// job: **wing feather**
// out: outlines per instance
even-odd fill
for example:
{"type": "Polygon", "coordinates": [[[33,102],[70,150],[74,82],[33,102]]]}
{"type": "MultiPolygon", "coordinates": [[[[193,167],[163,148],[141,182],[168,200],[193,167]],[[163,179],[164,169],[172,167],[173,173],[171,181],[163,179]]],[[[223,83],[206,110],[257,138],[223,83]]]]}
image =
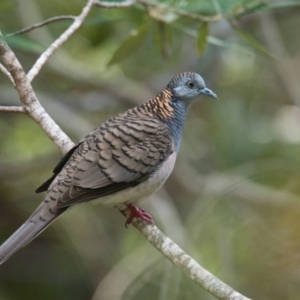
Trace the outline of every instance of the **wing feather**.
{"type": "Polygon", "coordinates": [[[119,119],[115,117],[103,124],[81,141],[79,146],[75,149],[59,173],[52,182],[49,187],[46,199],[54,201],[54,206],[58,208],[68,207],[73,204],[87,201],[114,193],[130,187],[135,186],[147,179],[159,166],[174,151],[172,139],[170,132],[166,125],[157,119],[150,118],[146,118],[137,122],[127,118],[119,119]]]}

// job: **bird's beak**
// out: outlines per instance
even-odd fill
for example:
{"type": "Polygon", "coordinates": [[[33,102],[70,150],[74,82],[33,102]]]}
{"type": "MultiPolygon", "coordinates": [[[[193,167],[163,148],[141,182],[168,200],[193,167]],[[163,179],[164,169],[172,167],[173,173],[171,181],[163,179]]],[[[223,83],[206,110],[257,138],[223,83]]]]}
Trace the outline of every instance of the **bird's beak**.
{"type": "Polygon", "coordinates": [[[202,88],[200,91],[201,94],[217,99],[218,99],[217,95],[209,89],[207,88],[202,88]]]}

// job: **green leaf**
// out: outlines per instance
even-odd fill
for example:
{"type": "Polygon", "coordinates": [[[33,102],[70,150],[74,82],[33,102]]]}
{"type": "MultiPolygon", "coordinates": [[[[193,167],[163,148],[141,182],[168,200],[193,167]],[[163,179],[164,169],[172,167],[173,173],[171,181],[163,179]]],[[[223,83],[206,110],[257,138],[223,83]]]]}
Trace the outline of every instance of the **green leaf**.
{"type": "Polygon", "coordinates": [[[148,22],[147,23],[142,25],[138,30],[133,30],[127,38],[125,39],[114,53],[111,58],[107,65],[110,66],[114,64],[118,63],[124,60],[133,54],[142,46],[143,42],[147,36],[148,22]]]}
{"type": "Polygon", "coordinates": [[[205,50],[207,44],[208,30],[208,23],[206,22],[204,22],[200,28],[199,33],[198,31],[197,42],[197,49],[199,56],[202,56],[205,50]]]}
{"type": "Polygon", "coordinates": [[[259,51],[276,60],[278,59],[263,45],[252,36],[246,32],[235,26],[236,25],[231,24],[236,33],[244,40],[254,48],[259,51]]]}

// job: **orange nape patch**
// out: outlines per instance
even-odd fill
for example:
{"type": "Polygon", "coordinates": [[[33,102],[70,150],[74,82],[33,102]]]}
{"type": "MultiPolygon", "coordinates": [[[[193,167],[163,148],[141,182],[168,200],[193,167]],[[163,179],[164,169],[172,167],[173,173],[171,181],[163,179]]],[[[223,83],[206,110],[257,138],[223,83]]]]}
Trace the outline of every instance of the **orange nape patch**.
{"type": "Polygon", "coordinates": [[[162,91],[159,95],[152,99],[147,103],[145,104],[152,110],[154,114],[156,114],[161,117],[161,118],[166,120],[171,119],[174,115],[174,109],[171,105],[170,102],[172,95],[171,91],[167,90],[162,91]]]}

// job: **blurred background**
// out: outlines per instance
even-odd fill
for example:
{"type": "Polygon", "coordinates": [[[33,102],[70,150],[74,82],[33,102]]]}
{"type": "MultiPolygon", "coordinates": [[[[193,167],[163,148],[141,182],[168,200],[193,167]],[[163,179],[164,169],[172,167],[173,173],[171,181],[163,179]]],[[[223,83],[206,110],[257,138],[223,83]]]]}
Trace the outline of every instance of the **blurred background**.
{"type": "MultiPolygon", "coordinates": [[[[65,132],[76,142],[109,117],[148,100],[162,90],[173,76],[182,71],[195,71],[203,76],[208,87],[218,94],[220,101],[207,99],[194,103],[188,114],[179,156],[174,171],[162,189],[142,204],[152,216],[157,226],[209,271],[251,299],[293,300],[300,299],[300,40],[300,1],[205,0],[201,1],[165,0],[146,6],[140,4],[120,9],[93,8],[84,24],[49,60],[32,83],[42,105],[65,132]],[[204,14],[212,22],[204,23],[198,18],[204,14]]],[[[0,299],[12,300],[17,299],[127,300],[132,299],[215,299],[192,282],[158,252],[131,226],[126,231],[123,216],[116,210],[103,207],[94,203],[86,203],[71,209],[37,238],[0,267],[0,299]]],[[[1,243],[26,220],[43,198],[43,194],[34,194],[35,189],[50,176],[55,165],[62,155],[34,121],[24,115],[0,112],[0,239],[1,243]]],[[[86,2],[82,0],[63,1],[55,0],[0,0],[0,29],[4,35],[54,16],[79,14],[86,2]]],[[[7,40],[27,72],[39,56],[72,22],[66,19],[7,40]]],[[[6,77],[0,74],[0,105],[19,105],[18,95],[6,77]]]]}

